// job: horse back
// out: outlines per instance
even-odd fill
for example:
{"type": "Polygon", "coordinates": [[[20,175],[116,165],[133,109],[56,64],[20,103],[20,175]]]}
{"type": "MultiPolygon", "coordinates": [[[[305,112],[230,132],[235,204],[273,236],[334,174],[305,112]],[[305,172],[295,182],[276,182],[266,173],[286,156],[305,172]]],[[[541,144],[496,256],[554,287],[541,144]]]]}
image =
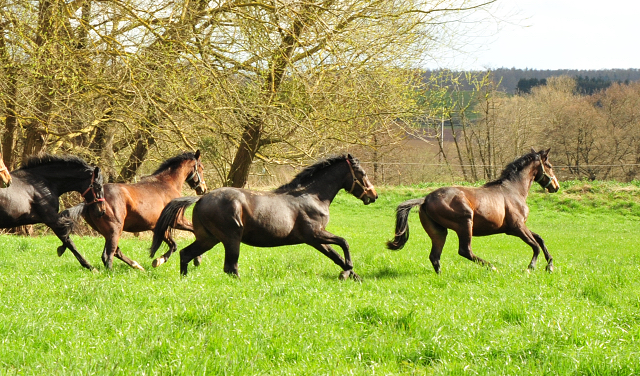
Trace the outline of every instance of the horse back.
{"type": "Polygon", "coordinates": [[[444,187],[431,192],[426,198],[420,209],[433,220],[441,225],[457,232],[467,230],[471,220],[474,237],[505,232],[507,228],[507,208],[504,194],[497,189],[482,187],[444,187]]]}
{"type": "Polygon", "coordinates": [[[139,232],[152,230],[155,226],[163,208],[173,199],[181,196],[181,193],[170,187],[142,182],[132,184],[116,183],[112,183],[104,185],[105,199],[108,204],[107,215],[101,220],[107,220],[119,223],[123,230],[129,232],[139,232]]]}
{"type": "MultiPolygon", "coordinates": [[[[234,188],[219,188],[204,196],[198,203],[194,209],[194,218],[197,214],[199,219],[215,237],[222,241],[233,238],[249,245],[263,247],[271,247],[303,243],[305,232],[314,231],[308,228],[309,223],[316,223],[321,209],[315,210],[310,210],[296,198],[287,195],[270,192],[260,192],[234,188]]],[[[317,226],[323,227],[322,223],[317,226]]]]}

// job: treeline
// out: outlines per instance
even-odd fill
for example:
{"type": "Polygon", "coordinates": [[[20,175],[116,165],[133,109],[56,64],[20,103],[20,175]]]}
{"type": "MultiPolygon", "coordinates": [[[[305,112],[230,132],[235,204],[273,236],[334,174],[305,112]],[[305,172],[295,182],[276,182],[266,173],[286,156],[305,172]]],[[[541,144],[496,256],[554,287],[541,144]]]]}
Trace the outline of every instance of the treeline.
{"type": "Polygon", "coordinates": [[[128,182],[155,166],[144,166],[146,160],[160,161],[180,151],[202,149],[212,185],[243,186],[253,171],[268,170],[278,164],[302,164],[355,144],[368,146],[377,145],[376,135],[384,135],[389,142],[396,142],[417,115],[424,112],[418,94],[422,78],[411,69],[428,49],[451,44],[446,35],[457,35],[458,15],[489,10],[492,2],[477,0],[445,0],[435,4],[427,0],[362,2],[357,0],[337,1],[214,2],[206,0],[183,1],[1,0],[0,5],[0,117],[4,164],[14,169],[26,155],[41,153],[72,153],[102,167],[109,180],[128,182]]]}
{"type": "MultiPolygon", "coordinates": [[[[640,69],[615,69],[593,70],[573,70],[569,69],[549,70],[524,69],[508,68],[499,68],[490,70],[494,83],[499,85],[500,89],[509,94],[514,94],[518,92],[530,92],[531,87],[544,84],[547,78],[565,76],[575,78],[578,82],[578,88],[588,94],[607,87],[611,83],[628,83],[636,81],[640,81],[640,69]]],[[[424,73],[426,78],[441,76],[443,71],[437,70],[432,71],[428,70],[424,73]]],[[[460,75],[468,74],[475,75],[481,74],[484,72],[454,72],[460,75]]],[[[464,90],[473,90],[473,85],[466,83],[462,83],[464,90]]]]}
{"type": "Polygon", "coordinates": [[[611,179],[626,181],[640,179],[640,82],[619,83],[615,82],[588,95],[578,88],[578,79],[566,76],[546,78],[546,84],[532,87],[530,92],[519,95],[506,95],[495,83],[489,72],[483,75],[461,75],[450,82],[465,81],[470,90],[462,89],[463,85],[449,86],[441,104],[442,110],[439,121],[428,123],[427,129],[438,144],[440,158],[448,167],[443,171],[448,171],[454,179],[461,178],[467,181],[488,180],[494,179],[505,165],[518,156],[528,152],[531,146],[552,149],[552,163],[558,166],[558,174],[564,178],[611,179]]]}

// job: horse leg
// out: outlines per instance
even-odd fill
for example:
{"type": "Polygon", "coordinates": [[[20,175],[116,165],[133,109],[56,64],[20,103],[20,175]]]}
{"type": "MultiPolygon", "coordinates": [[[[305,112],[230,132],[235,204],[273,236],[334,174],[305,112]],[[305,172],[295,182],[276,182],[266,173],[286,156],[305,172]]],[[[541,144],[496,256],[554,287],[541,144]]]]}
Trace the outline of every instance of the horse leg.
{"type": "Polygon", "coordinates": [[[60,248],[64,249],[69,248],[73,254],[82,266],[92,271],[96,269],[89,263],[85,260],[83,256],[79,253],[69,235],[71,229],[67,226],[58,222],[59,223],[50,223],[46,225],[51,228],[56,235],[63,243],[58,249],[59,256],[61,255],[60,248]]]}
{"type": "Polygon", "coordinates": [[[188,246],[184,248],[180,251],[180,271],[181,275],[186,276],[188,271],[188,264],[195,258],[201,255],[210,249],[214,246],[220,242],[214,238],[209,238],[205,240],[197,239],[192,243],[188,246]]]}
{"type": "Polygon", "coordinates": [[[133,268],[145,271],[145,270],[138,262],[127,257],[123,254],[118,246],[116,249],[115,253],[115,257],[116,257],[124,262],[133,268]]]}
{"type": "Polygon", "coordinates": [[[473,253],[471,248],[472,232],[473,219],[468,219],[467,223],[461,227],[462,228],[456,231],[459,239],[459,248],[458,252],[460,256],[467,258],[469,260],[482,265],[487,266],[495,270],[495,267],[489,262],[480,258],[473,253]]]}
{"type": "Polygon", "coordinates": [[[332,260],[332,261],[343,269],[339,277],[341,280],[345,280],[351,277],[356,281],[362,281],[361,277],[353,271],[353,266],[347,263],[331,246],[324,244],[312,244],[313,247],[332,260]]]}
{"type": "MultiPolygon", "coordinates": [[[[160,257],[155,259],[152,263],[152,266],[155,268],[165,263],[177,249],[177,244],[173,238],[168,234],[164,237],[164,242],[169,246],[169,250],[164,254],[160,257]]],[[[194,266],[199,266],[202,259],[202,254],[193,259],[194,266]]]]}
{"type": "Polygon", "coordinates": [[[165,244],[166,242],[169,247],[169,250],[164,254],[160,257],[153,260],[152,265],[155,268],[165,263],[169,258],[177,249],[177,244],[169,234],[166,234],[164,240],[165,244]]]}
{"type": "Polygon", "coordinates": [[[105,245],[102,256],[102,260],[104,265],[106,269],[111,270],[112,268],[113,258],[115,254],[118,247],[119,235],[114,231],[112,234],[105,236],[105,245]]]}
{"type": "Polygon", "coordinates": [[[223,242],[225,250],[225,254],[224,265],[223,269],[225,273],[239,277],[238,267],[238,263],[240,247],[240,241],[231,240],[223,242]]]}
{"type": "Polygon", "coordinates": [[[539,244],[535,238],[532,233],[524,224],[519,224],[521,226],[507,233],[509,235],[517,236],[532,248],[533,256],[529,265],[528,266],[528,270],[534,270],[536,266],[538,255],[539,257],[540,249],[539,244]]]}
{"type": "Polygon", "coordinates": [[[350,255],[349,246],[346,240],[323,229],[319,234],[316,235],[312,241],[308,241],[307,243],[313,246],[335,262],[335,263],[343,268],[343,272],[340,275],[340,279],[347,279],[350,277],[357,281],[361,281],[361,279],[353,270],[353,263],[350,255]],[[331,248],[328,244],[334,244],[339,246],[343,250],[344,256],[344,260],[338,255],[336,251],[331,248]]]}
{"type": "MultiPolygon", "coordinates": [[[[177,218],[174,228],[179,230],[188,231],[194,233],[193,223],[184,217],[184,210],[182,215],[177,218]]],[[[167,261],[170,256],[177,250],[177,245],[169,233],[164,241],[170,246],[170,250],[161,257],[165,260],[161,262],[160,261],[159,265],[167,261]]],[[[202,254],[193,259],[194,266],[200,266],[202,259],[202,254]]]]}
{"type": "Polygon", "coordinates": [[[543,240],[537,233],[531,232],[531,233],[536,241],[542,249],[544,255],[547,262],[546,270],[549,272],[554,272],[553,259],[548,250],[543,240]]]}
{"type": "Polygon", "coordinates": [[[429,258],[433,266],[436,273],[440,274],[440,259],[442,251],[446,241],[447,233],[447,228],[440,225],[432,220],[427,214],[420,210],[419,214],[422,226],[429,236],[432,244],[429,258]]]}

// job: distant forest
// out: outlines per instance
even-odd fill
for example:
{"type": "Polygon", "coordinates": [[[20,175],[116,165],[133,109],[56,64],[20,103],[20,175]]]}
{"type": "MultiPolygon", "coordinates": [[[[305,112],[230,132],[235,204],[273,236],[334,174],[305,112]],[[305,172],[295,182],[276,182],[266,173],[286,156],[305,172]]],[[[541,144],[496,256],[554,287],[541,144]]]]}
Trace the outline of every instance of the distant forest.
{"type": "MultiPolygon", "coordinates": [[[[499,68],[492,70],[495,83],[500,82],[500,89],[508,93],[516,93],[520,83],[520,92],[525,87],[525,92],[532,87],[545,83],[547,78],[559,76],[568,76],[577,79],[579,87],[588,94],[600,88],[606,88],[610,83],[615,82],[629,83],[635,81],[640,81],[640,69],[618,69],[596,70],[573,70],[569,69],[549,70],[522,69],[510,68],[499,68]]],[[[426,75],[438,73],[438,71],[428,71],[426,75]]]]}

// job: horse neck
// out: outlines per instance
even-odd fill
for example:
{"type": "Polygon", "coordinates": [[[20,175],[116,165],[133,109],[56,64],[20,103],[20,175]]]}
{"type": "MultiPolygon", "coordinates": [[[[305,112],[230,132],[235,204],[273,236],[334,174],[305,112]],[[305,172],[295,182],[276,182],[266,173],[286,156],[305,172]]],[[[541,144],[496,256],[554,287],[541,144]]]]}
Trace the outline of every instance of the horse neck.
{"type": "Polygon", "coordinates": [[[31,181],[32,180],[38,181],[38,184],[43,184],[53,193],[58,196],[65,193],[73,191],[83,193],[88,188],[93,171],[89,170],[68,172],[59,173],[61,172],[54,167],[50,166],[44,166],[21,171],[22,173],[29,176],[31,181]]]}
{"type": "Polygon", "coordinates": [[[346,175],[349,172],[347,164],[339,163],[326,168],[317,174],[318,178],[308,185],[306,189],[306,192],[317,196],[320,201],[330,204],[341,189],[344,188],[346,175]]]}
{"type": "Polygon", "coordinates": [[[191,168],[187,168],[186,163],[182,163],[179,167],[166,170],[159,173],[155,175],[158,180],[163,182],[168,185],[169,185],[178,190],[182,190],[182,186],[188,176],[191,172],[191,168]]]}
{"type": "Polygon", "coordinates": [[[535,161],[530,164],[520,172],[520,179],[517,181],[512,183],[515,187],[519,194],[525,199],[527,198],[528,194],[533,183],[539,167],[539,164],[535,161]]]}

